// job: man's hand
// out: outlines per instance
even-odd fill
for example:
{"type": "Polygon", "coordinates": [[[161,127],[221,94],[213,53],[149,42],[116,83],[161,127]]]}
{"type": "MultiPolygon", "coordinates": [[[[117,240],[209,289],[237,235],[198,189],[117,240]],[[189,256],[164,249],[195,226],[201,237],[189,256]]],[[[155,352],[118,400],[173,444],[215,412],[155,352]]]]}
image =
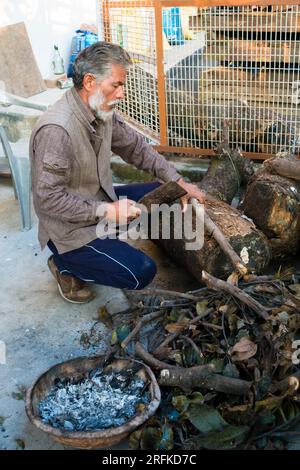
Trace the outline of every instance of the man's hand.
{"type": "Polygon", "coordinates": [[[181,198],[181,202],[184,213],[186,211],[189,199],[194,198],[198,200],[201,204],[204,204],[205,200],[205,193],[199,189],[196,185],[185,182],[182,177],[181,179],[176,182],[181,186],[181,187],[187,191],[187,194],[181,198]]]}
{"type": "Polygon", "coordinates": [[[136,202],[132,200],[125,198],[106,205],[106,210],[105,217],[109,220],[113,221],[118,225],[127,225],[133,220],[141,215],[141,209],[135,206],[136,202]]]}

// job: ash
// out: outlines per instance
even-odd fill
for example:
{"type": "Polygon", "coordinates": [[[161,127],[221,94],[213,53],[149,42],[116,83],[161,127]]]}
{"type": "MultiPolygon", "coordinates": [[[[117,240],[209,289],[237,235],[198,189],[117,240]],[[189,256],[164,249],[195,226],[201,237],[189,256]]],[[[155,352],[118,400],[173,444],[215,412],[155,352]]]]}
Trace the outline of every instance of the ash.
{"type": "Polygon", "coordinates": [[[141,403],[145,404],[150,402],[150,396],[149,392],[145,392],[145,382],[128,372],[113,372],[109,374],[103,374],[101,370],[91,372],[89,377],[75,382],[70,379],[57,380],[54,387],[45,399],[40,402],[39,407],[41,419],[46,423],[56,428],[68,431],[91,431],[100,430],[123,425],[136,414],[136,405],[141,403]]]}

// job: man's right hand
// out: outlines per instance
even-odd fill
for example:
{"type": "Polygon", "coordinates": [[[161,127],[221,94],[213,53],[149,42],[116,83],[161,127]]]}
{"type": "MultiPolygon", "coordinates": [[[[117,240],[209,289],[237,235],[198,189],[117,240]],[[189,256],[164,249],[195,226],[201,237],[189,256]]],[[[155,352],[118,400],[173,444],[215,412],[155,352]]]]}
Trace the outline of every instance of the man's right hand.
{"type": "Polygon", "coordinates": [[[116,225],[127,225],[133,220],[141,215],[141,209],[135,206],[136,202],[132,200],[124,198],[126,199],[121,199],[112,203],[107,203],[106,207],[105,218],[116,223],[116,225]]]}

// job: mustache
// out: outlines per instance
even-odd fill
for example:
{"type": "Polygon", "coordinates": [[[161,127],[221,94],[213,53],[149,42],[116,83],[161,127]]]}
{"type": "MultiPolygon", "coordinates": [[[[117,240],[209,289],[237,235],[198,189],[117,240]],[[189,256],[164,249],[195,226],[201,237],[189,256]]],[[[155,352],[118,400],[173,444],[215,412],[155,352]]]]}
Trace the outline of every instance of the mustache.
{"type": "Polygon", "coordinates": [[[114,106],[118,104],[119,104],[120,100],[113,100],[109,102],[106,104],[109,106],[114,106]]]}

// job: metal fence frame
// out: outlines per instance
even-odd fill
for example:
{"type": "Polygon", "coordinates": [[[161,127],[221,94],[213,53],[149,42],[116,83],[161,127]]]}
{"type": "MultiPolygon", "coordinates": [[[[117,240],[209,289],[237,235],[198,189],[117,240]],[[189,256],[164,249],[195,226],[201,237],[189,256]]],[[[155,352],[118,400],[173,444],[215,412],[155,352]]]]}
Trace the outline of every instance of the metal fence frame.
{"type": "MultiPolygon", "coordinates": [[[[226,3],[219,0],[139,0],[136,2],[133,0],[99,0],[98,21],[101,22],[99,29],[103,34],[103,39],[110,42],[112,38],[109,33],[109,10],[112,8],[125,8],[150,7],[154,9],[155,17],[156,58],[157,76],[157,89],[160,126],[159,144],[154,147],[159,151],[191,154],[195,155],[210,156],[214,154],[213,150],[205,148],[179,147],[168,145],[166,99],[166,78],[164,68],[163,31],[162,16],[163,8],[176,7],[229,7],[256,6],[260,7],[269,6],[285,6],[300,5],[299,0],[278,1],[274,0],[261,0],[257,1],[241,0],[228,0],[226,3]]],[[[252,159],[262,160],[273,155],[269,153],[243,152],[244,155],[252,159]]]]}

